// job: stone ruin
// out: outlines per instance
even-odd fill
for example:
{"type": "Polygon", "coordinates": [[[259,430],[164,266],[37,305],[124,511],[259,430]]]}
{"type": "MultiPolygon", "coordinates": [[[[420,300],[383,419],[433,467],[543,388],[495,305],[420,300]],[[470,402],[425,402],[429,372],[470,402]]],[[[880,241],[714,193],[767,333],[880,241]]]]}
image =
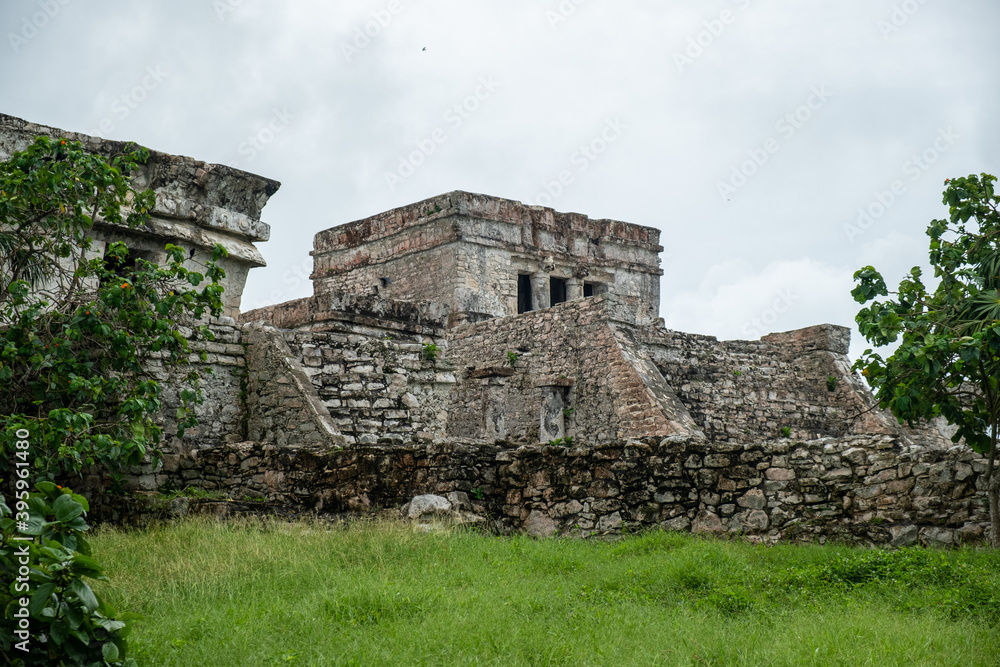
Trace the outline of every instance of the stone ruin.
{"type": "MultiPolygon", "coordinates": [[[[144,229],[96,228],[95,246],[122,239],[135,254],[155,260],[167,241],[192,248],[191,266],[197,266],[216,242],[228,248],[225,316],[210,321],[217,340],[202,344],[210,370],[197,428],[168,443],[161,467],[133,471],[136,499],[93,503],[108,518],[120,518],[156,490],[198,488],[276,507],[339,514],[405,506],[414,496],[443,495],[459,509],[490,518],[495,528],[541,535],[608,535],[651,527],[718,534],[739,534],[758,541],[835,539],[863,544],[949,544],[981,540],[988,523],[984,461],[963,445],[953,445],[939,423],[911,430],[873,407],[871,394],[849,368],[849,329],[827,324],[741,342],[668,330],[659,318],[660,230],[458,191],[328,229],[314,236],[313,296],[247,312],[238,308],[248,270],[265,264],[254,243],[268,240],[269,228],[259,217],[278,182],[220,165],[154,152],[135,184],[156,191],[154,218],[144,229]]],[[[120,153],[122,144],[0,116],[0,159],[42,134],[79,140],[98,154],[120,153]]],[[[175,395],[165,374],[165,426],[175,395]]]]}

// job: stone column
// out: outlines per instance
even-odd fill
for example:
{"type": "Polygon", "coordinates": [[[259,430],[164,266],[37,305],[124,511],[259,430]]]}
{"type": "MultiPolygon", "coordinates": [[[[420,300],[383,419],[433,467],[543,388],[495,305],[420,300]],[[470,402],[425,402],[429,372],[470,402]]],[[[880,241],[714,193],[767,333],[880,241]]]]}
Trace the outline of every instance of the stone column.
{"type": "Polygon", "coordinates": [[[532,310],[538,310],[550,307],[550,275],[539,273],[531,275],[532,301],[532,310]]]}
{"type": "Polygon", "coordinates": [[[583,298],[583,281],[577,278],[569,278],[567,281],[567,301],[577,300],[583,298]]]}

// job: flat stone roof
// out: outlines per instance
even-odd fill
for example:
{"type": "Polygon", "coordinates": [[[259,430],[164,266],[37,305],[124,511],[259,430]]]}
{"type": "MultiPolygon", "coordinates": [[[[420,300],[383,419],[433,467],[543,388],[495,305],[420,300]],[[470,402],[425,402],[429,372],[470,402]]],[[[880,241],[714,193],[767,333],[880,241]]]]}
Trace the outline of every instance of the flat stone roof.
{"type": "Polygon", "coordinates": [[[585,236],[594,240],[609,239],[627,245],[642,247],[658,254],[664,249],[659,244],[660,229],[609,219],[592,219],[583,214],[558,212],[548,207],[526,205],[519,201],[456,190],[412,204],[396,208],[359,220],[339,225],[317,233],[314,239],[314,254],[330,250],[351,248],[374,241],[451,216],[459,216],[518,225],[527,225],[559,235],[585,236]]]}

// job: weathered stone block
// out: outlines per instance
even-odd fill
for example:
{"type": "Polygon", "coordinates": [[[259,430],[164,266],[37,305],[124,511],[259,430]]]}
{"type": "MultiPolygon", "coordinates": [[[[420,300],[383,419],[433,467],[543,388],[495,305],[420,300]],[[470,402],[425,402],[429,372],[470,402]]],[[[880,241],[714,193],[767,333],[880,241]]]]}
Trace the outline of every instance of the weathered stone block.
{"type": "Polygon", "coordinates": [[[550,537],[556,534],[557,530],[555,521],[545,513],[539,510],[532,510],[524,522],[522,528],[526,534],[535,537],[550,537]]]}
{"type": "Polygon", "coordinates": [[[748,532],[766,530],[769,525],[769,518],[766,513],[758,509],[754,509],[741,513],[737,517],[742,529],[748,532]]]}
{"type": "Polygon", "coordinates": [[[691,529],[693,533],[721,533],[723,530],[722,520],[714,513],[706,510],[700,510],[693,523],[691,529]]]}
{"type": "Polygon", "coordinates": [[[759,489],[751,489],[751,490],[739,498],[736,503],[746,508],[761,510],[766,506],[766,499],[763,491],[759,489]]]}

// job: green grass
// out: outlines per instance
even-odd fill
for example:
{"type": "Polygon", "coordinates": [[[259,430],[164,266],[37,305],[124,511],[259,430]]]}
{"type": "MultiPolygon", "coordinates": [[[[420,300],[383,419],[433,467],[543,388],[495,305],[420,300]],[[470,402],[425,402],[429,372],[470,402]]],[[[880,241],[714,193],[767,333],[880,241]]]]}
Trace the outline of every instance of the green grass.
{"type": "Polygon", "coordinates": [[[1000,555],[986,550],[881,552],[826,546],[757,546],[657,532],[613,542],[493,537],[471,533],[420,534],[403,525],[377,523],[331,526],[320,523],[232,523],[192,520],[138,532],[99,530],[91,542],[112,581],[102,589],[117,608],[141,613],[130,641],[143,665],[629,665],[906,665],[997,665],[1000,654],[1000,555]]]}

